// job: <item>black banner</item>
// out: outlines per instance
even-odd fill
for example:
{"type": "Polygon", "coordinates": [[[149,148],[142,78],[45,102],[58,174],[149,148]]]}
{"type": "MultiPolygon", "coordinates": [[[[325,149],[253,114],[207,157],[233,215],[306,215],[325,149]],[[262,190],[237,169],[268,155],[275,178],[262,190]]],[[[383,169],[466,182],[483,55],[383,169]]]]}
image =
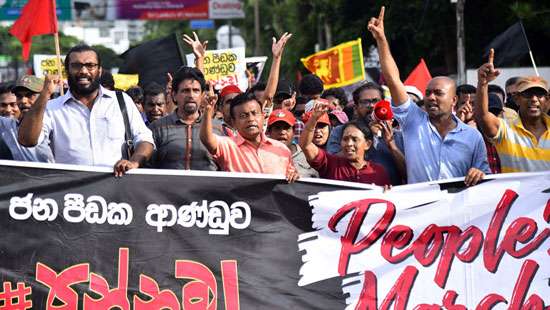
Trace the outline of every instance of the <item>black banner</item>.
{"type": "Polygon", "coordinates": [[[108,309],[113,308],[128,309],[345,309],[345,298],[341,289],[341,280],[336,278],[302,287],[297,286],[302,261],[297,244],[298,234],[312,230],[311,211],[307,197],[322,191],[351,189],[344,185],[299,182],[289,185],[283,180],[252,177],[232,177],[226,173],[204,173],[149,170],[116,178],[109,172],[58,169],[52,166],[29,167],[1,166],[0,195],[1,242],[0,247],[0,281],[3,285],[0,295],[0,309],[108,309]]]}

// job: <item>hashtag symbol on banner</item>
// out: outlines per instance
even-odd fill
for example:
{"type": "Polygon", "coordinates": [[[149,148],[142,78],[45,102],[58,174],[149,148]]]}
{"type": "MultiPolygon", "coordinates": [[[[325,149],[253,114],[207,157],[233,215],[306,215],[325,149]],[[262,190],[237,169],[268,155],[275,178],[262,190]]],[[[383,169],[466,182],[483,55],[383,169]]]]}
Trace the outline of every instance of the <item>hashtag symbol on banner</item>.
{"type": "Polygon", "coordinates": [[[25,283],[19,282],[17,284],[17,288],[14,290],[12,290],[11,282],[3,282],[3,290],[0,294],[0,310],[24,310],[32,308],[32,301],[26,299],[30,295],[32,291],[31,287],[26,287],[25,283]]]}

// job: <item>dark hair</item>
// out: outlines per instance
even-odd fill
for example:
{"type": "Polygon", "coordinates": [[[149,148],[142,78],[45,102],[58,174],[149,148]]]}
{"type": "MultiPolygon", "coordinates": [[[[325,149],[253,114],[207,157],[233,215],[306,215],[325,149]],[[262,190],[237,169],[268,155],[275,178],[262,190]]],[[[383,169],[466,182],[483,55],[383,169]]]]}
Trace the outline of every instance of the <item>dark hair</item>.
{"type": "Polygon", "coordinates": [[[476,93],[476,87],[472,85],[468,84],[463,84],[456,87],[456,95],[458,96],[462,94],[472,94],[476,93]]]}
{"type": "Polygon", "coordinates": [[[250,101],[253,101],[257,102],[261,109],[261,105],[260,103],[253,93],[254,92],[246,92],[240,94],[233,98],[230,102],[230,113],[232,118],[235,119],[234,112],[234,110],[237,106],[242,105],[250,101]]]}
{"type": "Polygon", "coordinates": [[[259,82],[252,86],[249,91],[251,92],[260,91],[265,91],[266,87],[266,83],[262,82],[259,82]]]}
{"type": "Polygon", "coordinates": [[[86,44],[79,44],[77,45],[72,47],[66,55],[64,63],[65,69],[68,73],[69,67],[70,55],[73,53],[78,53],[90,51],[95,52],[99,67],[101,67],[101,58],[97,50],[90,46],[86,44]]]}
{"type": "Polygon", "coordinates": [[[300,82],[299,87],[299,91],[301,95],[309,96],[314,95],[320,94],[322,93],[324,89],[324,85],[321,79],[317,76],[313,74],[308,74],[304,76],[300,82]]]}
{"type": "Polygon", "coordinates": [[[0,83],[0,95],[7,93],[12,93],[13,91],[14,85],[10,83],[0,83]]]}
{"type": "Polygon", "coordinates": [[[517,77],[512,77],[508,79],[505,83],[505,88],[510,86],[516,84],[520,78],[520,77],[515,76],[517,77]]]}
{"type": "Polygon", "coordinates": [[[385,99],[384,92],[383,88],[378,84],[374,82],[368,82],[364,84],[355,89],[352,94],[354,103],[357,104],[359,100],[361,92],[368,89],[373,89],[379,91],[381,98],[381,99],[385,99]]]}
{"type": "Polygon", "coordinates": [[[114,90],[115,82],[113,76],[110,72],[106,71],[103,71],[100,78],[100,84],[104,87],[111,90],[114,90]]]}
{"type": "Polygon", "coordinates": [[[344,107],[346,106],[348,102],[346,94],[343,88],[332,88],[323,92],[323,94],[321,98],[325,99],[330,96],[334,97],[334,98],[338,99],[340,106],[344,107]]]}
{"type": "Polygon", "coordinates": [[[134,102],[135,103],[142,103],[144,98],[144,93],[142,88],[138,86],[131,86],[126,92],[132,99],[134,102]]]}
{"type": "Polygon", "coordinates": [[[343,137],[343,134],[346,129],[347,128],[351,126],[355,127],[363,133],[365,140],[370,141],[372,141],[373,137],[372,131],[371,131],[369,127],[364,125],[360,123],[355,121],[351,121],[343,125],[342,134],[343,137]]]}
{"type": "Polygon", "coordinates": [[[202,72],[196,68],[192,67],[183,66],[178,69],[174,75],[172,83],[172,90],[174,93],[178,91],[179,84],[185,80],[194,80],[198,81],[200,85],[203,92],[207,90],[206,82],[204,76],[202,72]]]}
{"type": "Polygon", "coordinates": [[[156,96],[160,94],[164,94],[165,90],[161,85],[155,82],[150,82],[144,89],[144,98],[148,96],[152,96],[150,97],[156,96]]]}
{"type": "Polygon", "coordinates": [[[506,98],[506,95],[504,90],[498,85],[494,84],[490,84],[489,86],[488,84],[488,92],[489,94],[493,93],[497,93],[501,95],[503,99],[506,98]]]}

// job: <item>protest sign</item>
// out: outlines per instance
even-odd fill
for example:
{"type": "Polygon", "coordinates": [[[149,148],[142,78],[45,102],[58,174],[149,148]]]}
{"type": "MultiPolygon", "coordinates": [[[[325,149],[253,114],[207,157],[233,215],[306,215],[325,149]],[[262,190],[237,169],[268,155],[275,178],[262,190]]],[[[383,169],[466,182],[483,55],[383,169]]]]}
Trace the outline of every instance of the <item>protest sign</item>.
{"type": "Polygon", "coordinates": [[[124,90],[125,91],[130,87],[138,85],[139,81],[139,75],[137,74],[113,74],[113,78],[115,83],[115,88],[124,90]]]}
{"type": "MultiPolygon", "coordinates": [[[[205,79],[208,81],[214,81],[216,89],[220,89],[228,85],[237,85],[244,92],[248,87],[248,82],[245,71],[246,70],[245,49],[243,48],[233,48],[231,49],[209,50],[206,53],[204,61],[204,69],[205,79]]],[[[195,58],[193,54],[187,54],[186,57],[188,65],[193,65],[195,58]]]]}
{"type": "MultiPolygon", "coordinates": [[[[46,75],[50,75],[52,74],[59,75],[57,63],[57,59],[56,55],[36,54],[33,57],[33,66],[34,72],[36,76],[42,78],[46,75]]],[[[61,57],[61,66],[63,70],[62,75],[65,80],[67,78],[63,62],[64,62],[65,57],[63,54],[61,57]]]]}

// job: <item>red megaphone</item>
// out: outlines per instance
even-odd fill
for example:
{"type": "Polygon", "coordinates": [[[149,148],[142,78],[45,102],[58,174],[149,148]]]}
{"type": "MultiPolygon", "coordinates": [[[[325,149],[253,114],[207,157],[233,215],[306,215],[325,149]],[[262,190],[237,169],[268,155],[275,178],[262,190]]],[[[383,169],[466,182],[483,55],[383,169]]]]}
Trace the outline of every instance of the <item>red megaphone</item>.
{"type": "Polygon", "coordinates": [[[373,119],[380,121],[385,121],[392,120],[393,118],[393,113],[390,104],[390,102],[385,100],[381,100],[374,105],[372,115],[373,119]]]}

